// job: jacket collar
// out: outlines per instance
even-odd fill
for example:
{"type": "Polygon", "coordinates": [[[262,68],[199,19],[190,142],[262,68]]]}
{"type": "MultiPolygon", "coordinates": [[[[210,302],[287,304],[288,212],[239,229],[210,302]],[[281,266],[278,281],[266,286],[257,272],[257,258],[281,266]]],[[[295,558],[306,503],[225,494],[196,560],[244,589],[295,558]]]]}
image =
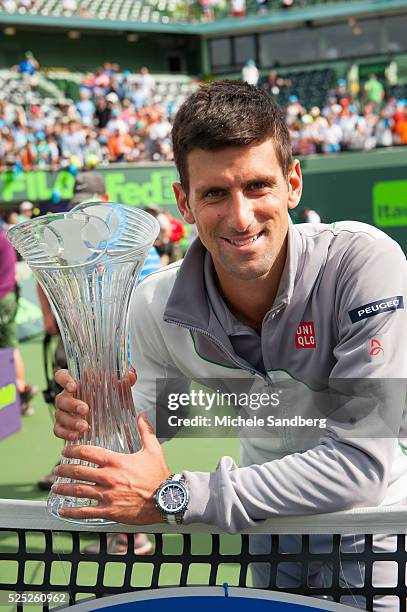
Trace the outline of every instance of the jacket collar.
{"type": "MultiPolygon", "coordinates": [[[[164,321],[177,323],[187,327],[211,331],[214,325],[214,316],[207,299],[204,275],[205,256],[206,250],[198,237],[191,245],[181,265],[172,290],[166,305],[164,316],[164,321]]],[[[290,221],[288,231],[288,244],[286,261],[277,294],[272,310],[285,306],[289,303],[294,290],[295,281],[301,273],[299,264],[303,247],[300,233],[290,221]]]]}

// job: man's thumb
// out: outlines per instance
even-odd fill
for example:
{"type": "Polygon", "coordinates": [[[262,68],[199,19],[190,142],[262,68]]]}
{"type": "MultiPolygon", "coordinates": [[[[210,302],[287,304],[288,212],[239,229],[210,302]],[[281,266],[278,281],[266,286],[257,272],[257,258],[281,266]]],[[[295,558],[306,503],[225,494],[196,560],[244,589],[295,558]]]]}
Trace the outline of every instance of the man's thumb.
{"type": "Polygon", "coordinates": [[[142,446],[144,448],[148,448],[152,443],[156,444],[157,440],[154,430],[151,425],[146,416],[145,413],[141,413],[138,418],[138,428],[140,435],[142,446]]]}

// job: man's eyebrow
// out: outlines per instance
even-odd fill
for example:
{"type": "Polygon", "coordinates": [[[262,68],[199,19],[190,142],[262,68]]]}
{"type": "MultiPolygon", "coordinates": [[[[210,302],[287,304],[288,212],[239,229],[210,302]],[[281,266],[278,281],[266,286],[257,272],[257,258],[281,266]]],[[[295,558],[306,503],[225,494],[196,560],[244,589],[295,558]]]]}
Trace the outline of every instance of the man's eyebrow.
{"type": "MultiPolygon", "coordinates": [[[[243,188],[247,188],[249,186],[253,184],[260,183],[266,183],[271,185],[275,185],[277,181],[276,176],[270,174],[258,176],[243,182],[243,188]]],[[[202,196],[211,191],[227,191],[230,187],[223,185],[218,185],[214,184],[212,185],[198,186],[195,190],[195,194],[198,196],[202,196]]]]}
{"type": "Polygon", "coordinates": [[[257,183],[267,183],[272,185],[276,184],[277,180],[276,176],[272,175],[262,175],[264,176],[259,176],[249,180],[244,183],[245,188],[246,187],[257,183]]]}

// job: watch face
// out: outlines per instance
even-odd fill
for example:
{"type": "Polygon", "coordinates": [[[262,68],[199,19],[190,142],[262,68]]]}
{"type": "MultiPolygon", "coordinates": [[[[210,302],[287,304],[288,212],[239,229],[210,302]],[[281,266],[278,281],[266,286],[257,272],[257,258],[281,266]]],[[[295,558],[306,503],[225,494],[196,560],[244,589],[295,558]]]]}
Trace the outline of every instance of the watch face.
{"type": "Polygon", "coordinates": [[[163,486],[159,493],[158,500],[157,500],[159,505],[165,512],[172,513],[176,513],[182,510],[185,506],[187,502],[187,493],[185,488],[183,485],[176,483],[170,483],[163,486]]]}

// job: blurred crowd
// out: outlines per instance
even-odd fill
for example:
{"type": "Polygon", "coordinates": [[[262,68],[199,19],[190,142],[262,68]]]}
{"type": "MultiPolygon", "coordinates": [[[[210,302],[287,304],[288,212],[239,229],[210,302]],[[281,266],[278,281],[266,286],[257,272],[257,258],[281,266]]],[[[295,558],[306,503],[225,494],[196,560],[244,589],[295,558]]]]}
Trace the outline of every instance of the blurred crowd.
{"type": "MultiPolygon", "coordinates": [[[[287,123],[289,127],[294,155],[326,154],[344,151],[367,151],[375,148],[402,145],[407,145],[407,99],[398,99],[392,95],[386,95],[385,87],[376,74],[371,74],[361,89],[357,83],[348,84],[345,79],[338,79],[335,89],[328,90],[325,105],[321,107],[315,106],[307,108],[297,95],[289,94],[291,86],[290,79],[280,77],[276,71],[272,71],[262,86],[277,99],[283,91],[288,92],[288,103],[285,108],[287,123]]],[[[242,79],[257,86],[260,79],[260,74],[253,60],[248,60],[242,70],[242,79]]]]}
{"type": "MultiPolygon", "coordinates": [[[[75,170],[119,162],[172,161],[171,131],[173,118],[183,98],[181,94],[169,102],[157,95],[155,79],[144,66],[137,75],[122,70],[118,64],[107,63],[87,76],[81,84],[78,101],[63,100],[54,104],[13,104],[0,95],[0,171],[11,170],[15,173],[38,168],[50,168],[54,170],[68,166],[75,170]]],[[[262,86],[281,103],[281,93],[285,91],[285,109],[292,140],[294,154],[303,155],[369,150],[373,148],[407,144],[407,100],[386,96],[384,86],[376,76],[372,74],[359,92],[343,79],[338,80],[336,88],[328,91],[325,105],[308,107],[291,89],[290,79],[281,77],[273,70],[262,86]]],[[[36,88],[35,77],[40,65],[31,52],[27,51],[23,60],[12,68],[19,72],[29,88],[36,88]]],[[[253,84],[259,83],[259,71],[253,60],[248,60],[242,71],[242,79],[253,84]]]]}
{"type": "MultiPolygon", "coordinates": [[[[16,171],[50,167],[54,169],[74,164],[78,169],[84,166],[92,167],[113,162],[168,161],[173,160],[170,136],[172,119],[177,109],[177,104],[172,103],[164,104],[155,101],[155,81],[145,66],[137,75],[132,75],[127,71],[121,71],[119,65],[107,63],[86,77],[79,90],[79,98],[76,102],[65,100],[52,104],[17,105],[0,98],[0,172],[10,168],[16,171]]],[[[31,52],[27,52],[24,62],[15,67],[22,75],[26,75],[26,60],[36,61],[31,52]]],[[[29,78],[34,75],[38,65],[32,69],[30,63],[29,78]]],[[[36,87],[30,83],[27,79],[27,86],[36,87]]]]}

